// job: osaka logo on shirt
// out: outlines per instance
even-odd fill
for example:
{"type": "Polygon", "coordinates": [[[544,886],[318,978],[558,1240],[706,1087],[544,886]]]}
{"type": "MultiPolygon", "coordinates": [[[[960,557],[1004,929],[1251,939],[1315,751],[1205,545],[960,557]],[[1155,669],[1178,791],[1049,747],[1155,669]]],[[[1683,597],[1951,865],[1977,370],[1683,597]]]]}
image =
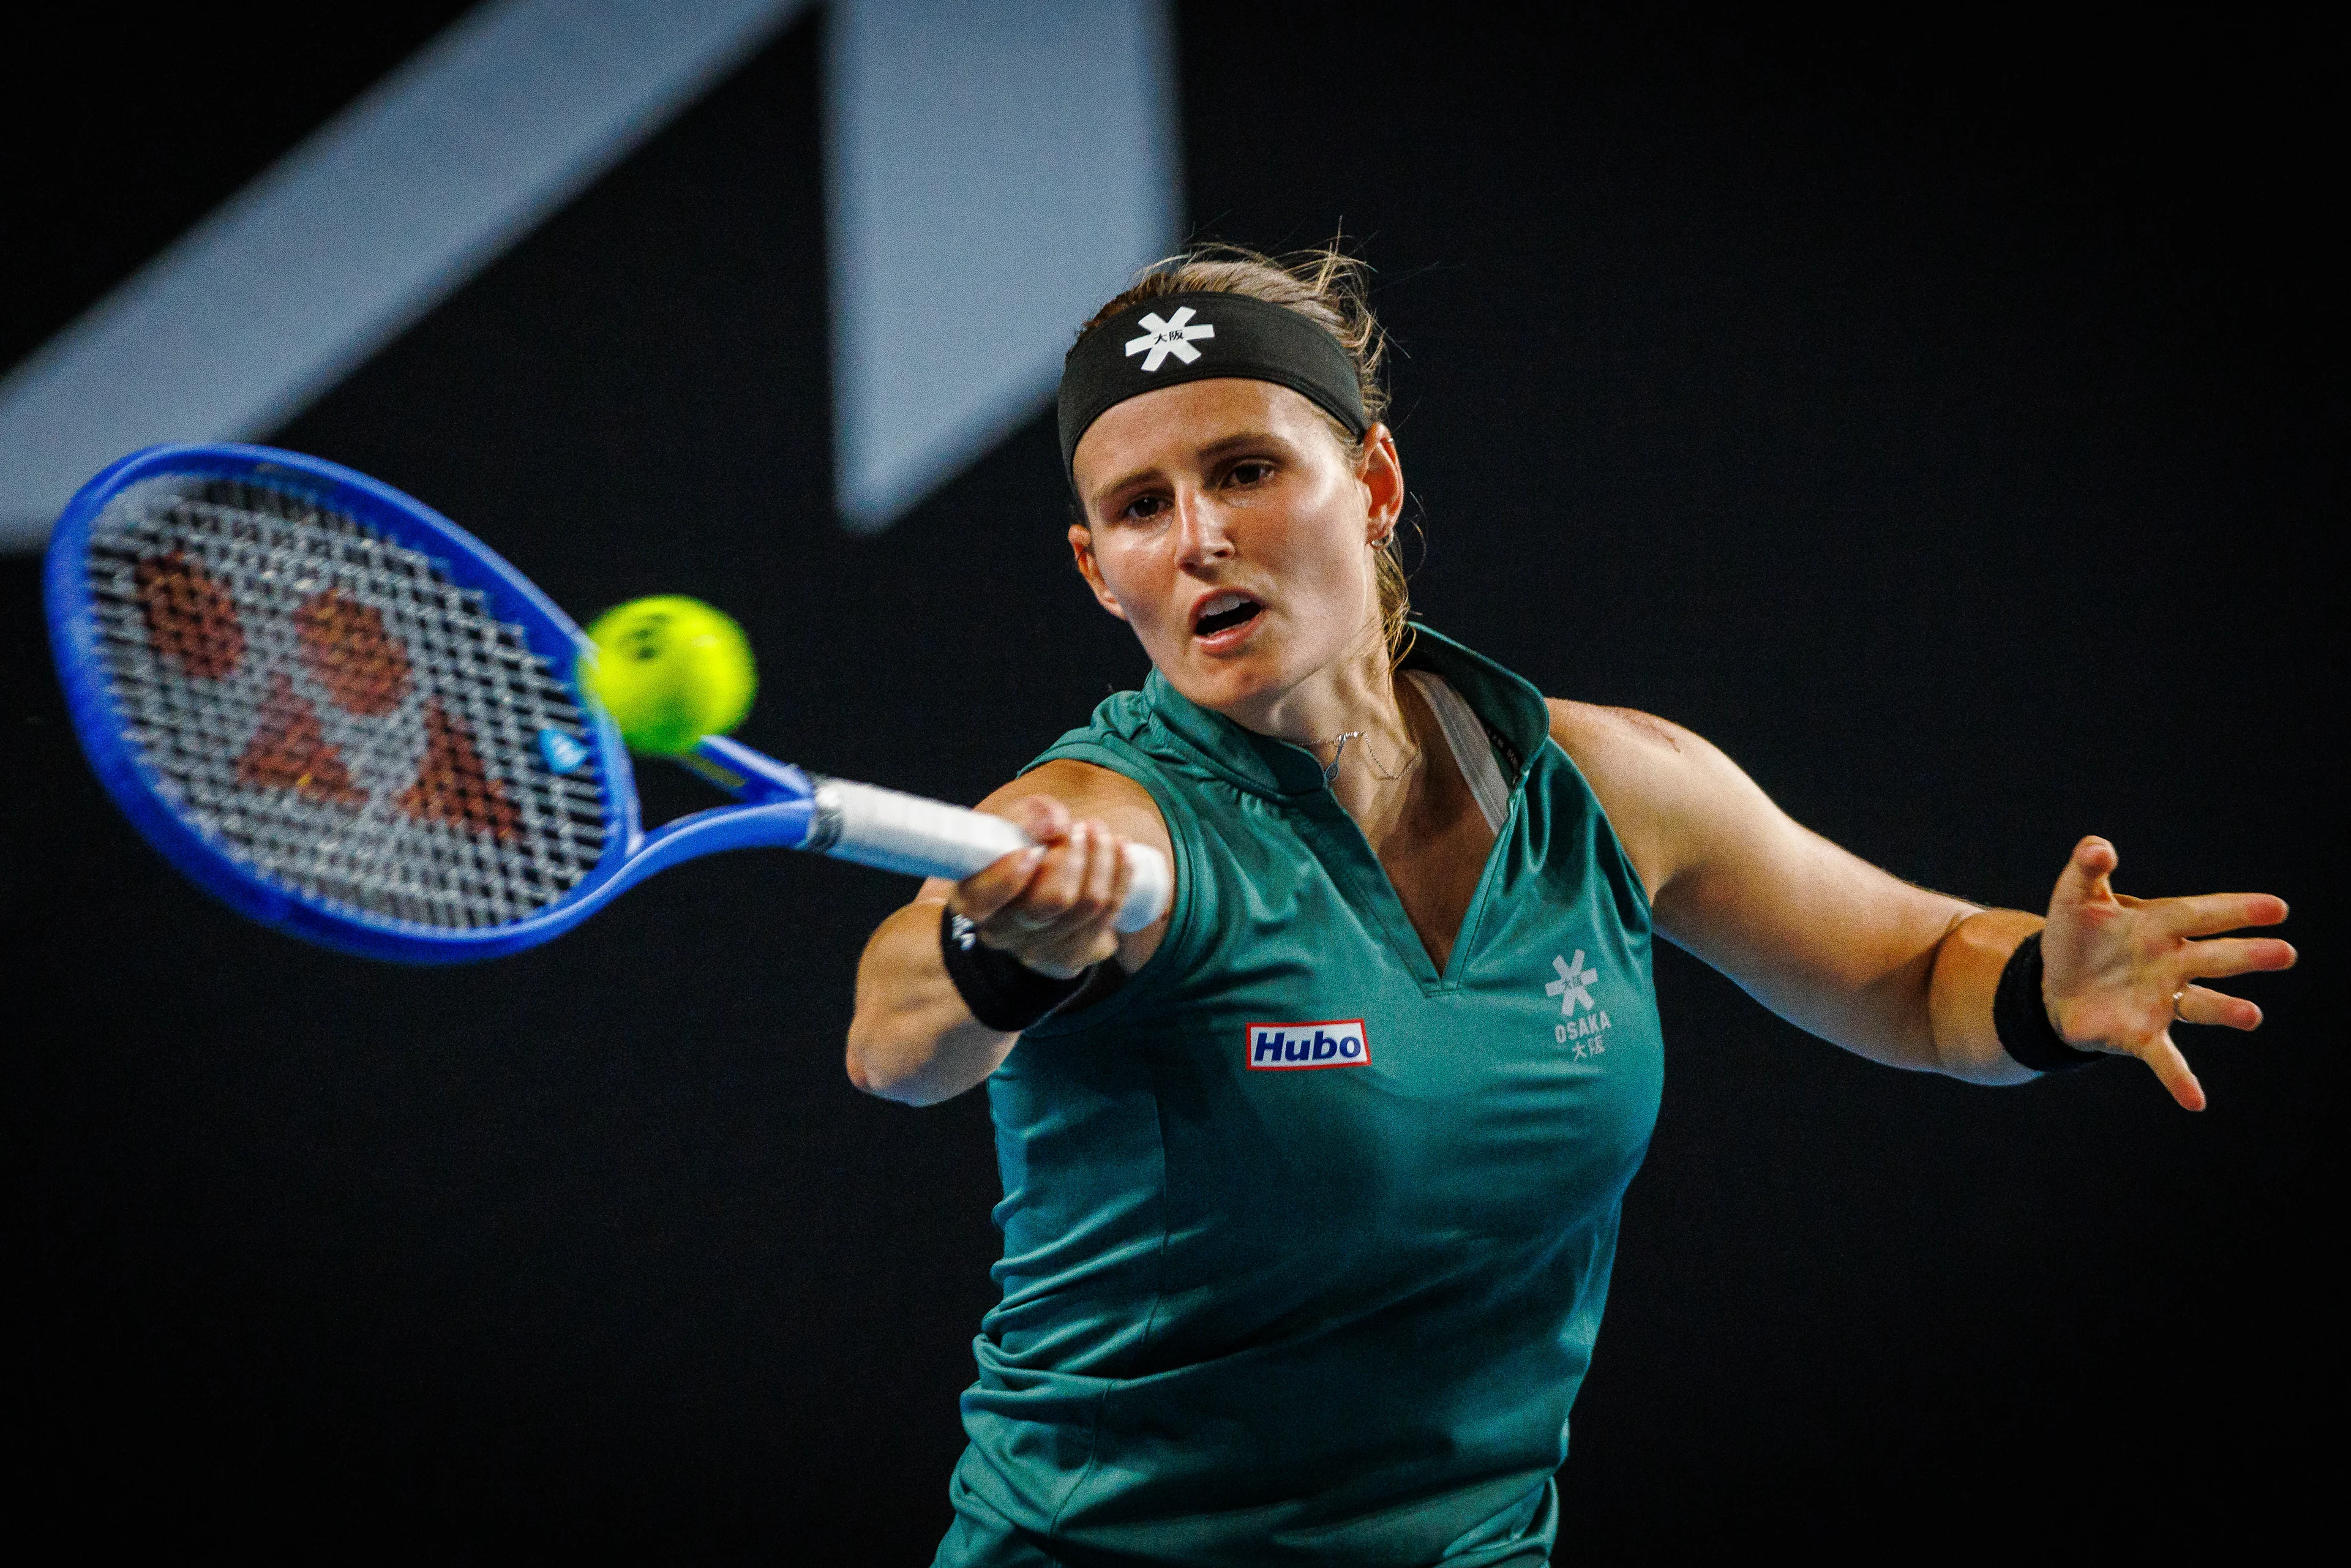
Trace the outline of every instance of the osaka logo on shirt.
{"type": "Polygon", "coordinates": [[[1364,1019],[1326,1020],[1298,1023],[1251,1023],[1245,1030],[1246,1065],[1252,1071],[1284,1071],[1362,1066],[1372,1061],[1364,1019]]]}
{"type": "Polygon", "coordinates": [[[1556,1043],[1572,1046],[1574,1059],[1583,1060],[1605,1052],[1604,1035],[1612,1025],[1607,1011],[1594,1001],[1591,988],[1601,979],[1597,970],[1586,967],[1584,950],[1576,949],[1573,959],[1556,956],[1552,962],[1557,977],[1544,987],[1547,995],[1559,998],[1562,1021],[1553,1026],[1556,1043]]]}

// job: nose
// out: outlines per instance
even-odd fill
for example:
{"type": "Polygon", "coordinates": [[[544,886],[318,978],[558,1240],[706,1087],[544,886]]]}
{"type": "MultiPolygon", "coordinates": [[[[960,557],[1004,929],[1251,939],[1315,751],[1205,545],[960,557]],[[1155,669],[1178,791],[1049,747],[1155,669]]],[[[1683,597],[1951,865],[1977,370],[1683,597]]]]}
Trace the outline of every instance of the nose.
{"type": "Polygon", "coordinates": [[[1201,492],[1186,486],[1173,497],[1176,514],[1175,545],[1178,567],[1194,572],[1235,554],[1219,511],[1201,492]]]}

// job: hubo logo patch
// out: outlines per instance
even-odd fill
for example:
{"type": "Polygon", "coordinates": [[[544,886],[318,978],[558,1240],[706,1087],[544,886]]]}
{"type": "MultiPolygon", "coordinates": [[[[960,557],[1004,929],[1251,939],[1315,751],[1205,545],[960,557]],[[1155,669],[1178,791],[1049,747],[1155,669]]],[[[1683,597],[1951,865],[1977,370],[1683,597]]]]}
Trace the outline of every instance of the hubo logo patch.
{"type": "Polygon", "coordinates": [[[1247,1064],[1251,1071],[1284,1071],[1368,1065],[1371,1058],[1364,1019],[1289,1023],[1255,1023],[1248,1025],[1245,1036],[1247,1064]]]}
{"type": "Polygon", "coordinates": [[[1215,338],[1215,326],[1207,322],[1187,326],[1196,311],[1190,306],[1178,308],[1170,319],[1164,319],[1155,313],[1146,313],[1138,322],[1145,332],[1125,343],[1124,353],[1129,357],[1148,351],[1141,369],[1146,372],[1155,372],[1171,354],[1186,365],[1201,359],[1201,351],[1190,346],[1196,340],[1215,338]]]}

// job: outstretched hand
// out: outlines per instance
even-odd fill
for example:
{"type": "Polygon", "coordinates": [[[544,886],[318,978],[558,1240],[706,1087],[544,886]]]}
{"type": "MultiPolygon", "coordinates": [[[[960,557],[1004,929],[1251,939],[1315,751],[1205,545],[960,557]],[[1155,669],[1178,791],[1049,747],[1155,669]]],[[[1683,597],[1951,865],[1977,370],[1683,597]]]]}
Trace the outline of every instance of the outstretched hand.
{"type": "Polygon", "coordinates": [[[2252,1030],[2262,1021],[2262,1010],[2249,1000],[2208,988],[2197,981],[2292,967],[2297,956],[2291,944],[2273,938],[2223,938],[2221,933],[2283,922],[2288,906],[2272,894],[2233,894],[2144,900],[2114,893],[2110,880],[2119,857],[2110,842],[2093,835],[2078,842],[2054,889],[2043,937],[2044,1006],[2060,1037],[2077,1050],[2131,1055],[2145,1061],[2182,1107],[2196,1112],[2207,1104],[2203,1090],[2170,1035],[2175,1021],[2252,1030]]]}

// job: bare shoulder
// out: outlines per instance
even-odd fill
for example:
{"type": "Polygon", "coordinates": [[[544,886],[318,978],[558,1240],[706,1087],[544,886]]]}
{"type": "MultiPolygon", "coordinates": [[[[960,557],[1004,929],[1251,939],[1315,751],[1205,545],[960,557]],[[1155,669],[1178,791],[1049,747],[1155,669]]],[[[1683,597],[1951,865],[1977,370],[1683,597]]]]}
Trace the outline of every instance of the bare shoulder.
{"type": "Polygon", "coordinates": [[[1752,789],[1741,772],[1716,747],[1681,725],[1637,710],[1562,699],[1547,699],[1552,738],[1575,761],[1654,898],[1688,858],[1694,832],[1729,803],[1726,798],[1752,789]]]}
{"type": "Polygon", "coordinates": [[[1552,737],[1572,757],[1614,817],[1618,806],[1610,795],[1627,792],[1645,802],[1654,796],[1662,806],[1681,790],[1703,784],[1708,775],[1731,765],[1714,746],[1682,726],[1638,710],[1559,699],[1548,699],[1552,737]]]}
{"type": "Polygon", "coordinates": [[[1057,758],[1037,767],[995,791],[978,804],[981,810],[996,811],[1019,799],[1042,796],[1059,800],[1076,816],[1100,821],[1124,838],[1169,851],[1170,840],[1162,814],[1146,789],[1131,779],[1110,768],[1069,758],[1057,758]]]}
{"type": "Polygon", "coordinates": [[[1583,767],[1588,753],[1595,764],[1604,765],[1614,761],[1663,763],[1667,757],[1684,757],[1705,742],[1682,727],[1639,710],[1554,698],[1546,699],[1552,737],[1583,767]]]}

